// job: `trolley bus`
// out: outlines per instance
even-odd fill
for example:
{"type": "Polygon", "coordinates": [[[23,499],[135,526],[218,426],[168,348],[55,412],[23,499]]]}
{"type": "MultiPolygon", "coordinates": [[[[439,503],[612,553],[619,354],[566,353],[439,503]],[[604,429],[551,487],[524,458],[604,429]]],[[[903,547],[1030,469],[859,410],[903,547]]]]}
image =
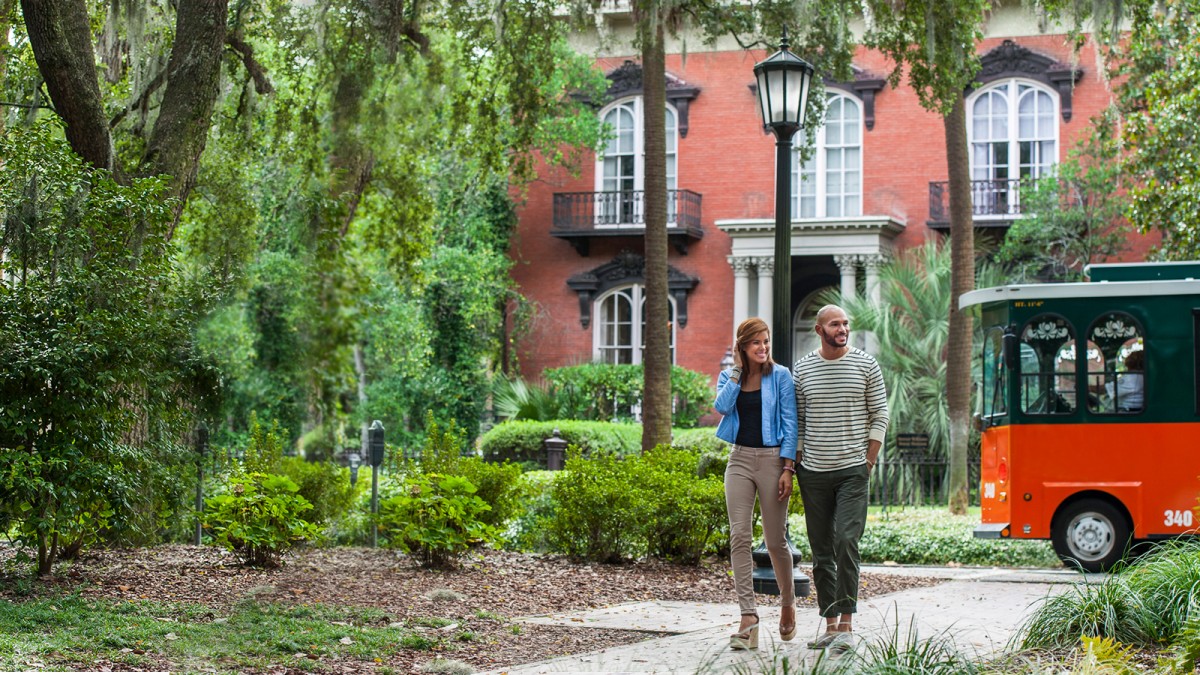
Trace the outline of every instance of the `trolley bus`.
{"type": "Polygon", "coordinates": [[[976,420],[981,432],[981,524],[973,533],[980,538],[1050,539],[1059,558],[1090,572],[1108,569],[1124,556],[1132,541],[1192,534],[1200,523],[1194,513],[1200,488],[1200,263],[1091,265],[1089,283],[1015,285],[977,290],[961,295],[959,309],[977,312],[984,338],[977,365],[979,404],[976,420]]]}

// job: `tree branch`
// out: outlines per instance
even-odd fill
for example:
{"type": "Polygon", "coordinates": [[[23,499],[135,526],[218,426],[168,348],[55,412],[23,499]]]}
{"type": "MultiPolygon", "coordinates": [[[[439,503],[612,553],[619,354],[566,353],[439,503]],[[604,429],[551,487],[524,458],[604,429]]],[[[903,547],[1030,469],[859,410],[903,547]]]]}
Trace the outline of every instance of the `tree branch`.
{"type": "Polygon", "coordinates": [[[166,70],[163,69],[148,83],[146,87],[138,97],[126,107],[120,111],[109,121],[109,129],[115,128],[131,111],[144,107],[150,95],[156,91],[166,81],[166,70]]]}
{"type": "Polygon", "coordinates": [[[44,109],[53,111],[57,113],[57,111],[52,105],[32,104],[27,104],[3,101],[0,101],[0,106],[4,106],[27,109],[44,109]]]}
{"type": "Polygon", "coordinates": [[[254,57],[252,46],[237,36],[230,35],[226,36],[226,44],[231,50],[240,57],[244,66],[254,80],[256,91],[260,94],[268,94],[273,93],[274,89],[267,76],[266,70],[254,57]]]}

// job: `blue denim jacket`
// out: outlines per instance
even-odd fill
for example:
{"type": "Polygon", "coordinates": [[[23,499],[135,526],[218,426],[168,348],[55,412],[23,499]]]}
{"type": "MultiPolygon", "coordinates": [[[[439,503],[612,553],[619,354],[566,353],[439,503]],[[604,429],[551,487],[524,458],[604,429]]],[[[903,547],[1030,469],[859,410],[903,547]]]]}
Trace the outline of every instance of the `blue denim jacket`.
{"type": "MultiPolygon", "coordinates": [[[[780,457],[795,460],[798,437],[795,390],[791,374],[787,367],[775,363],[770,375],[764,377],[762,384],[762,437],[766,447],[780,446],[780,457]]],[[[730,379],[731,370],[720,372],[714,408],[723,416],[717,428],[716,437],[730,443],[735,443],[739,427],[736,404],[741,384],[730,379]]]]}

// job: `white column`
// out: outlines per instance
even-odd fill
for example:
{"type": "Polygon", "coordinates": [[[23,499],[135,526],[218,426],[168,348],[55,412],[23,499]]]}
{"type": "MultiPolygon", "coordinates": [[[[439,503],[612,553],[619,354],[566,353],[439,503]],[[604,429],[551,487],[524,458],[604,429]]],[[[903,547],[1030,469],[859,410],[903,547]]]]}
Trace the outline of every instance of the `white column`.
{"type": "Polygon", "coordinates": [[[854,255],[835,255],[834,260],[839,268],[841,275],[841,285],[840,289],[842,297],[846,299],[857,297],[856,286],[856,278],[857,272],[858,256],[854,255]]]}
{"type": "Polygon", "coordinates": [[[748,258],[730,256],[728,260],[734,272],[734,276],[733,329],[735,333],[738,325],[748,317],[749,291],[749,277],[751,269],[752,260],[748,258]]]}
{"type": "Polygon", "coordinates": [[[764,320],[770,327],[775,325],[773,314],[773,283],[774,257],[760,257],[756,259],[757,273],[758,316],[764,320]]]}
{"type": "Polygon", "coordinates": [[[866,276],[866,290],[867,298],[874,304],[879,304],[881,301],[881,293],[879,285],[879,268],[885,261],[885,256],[878,254],[863,257],[866,276]]]}

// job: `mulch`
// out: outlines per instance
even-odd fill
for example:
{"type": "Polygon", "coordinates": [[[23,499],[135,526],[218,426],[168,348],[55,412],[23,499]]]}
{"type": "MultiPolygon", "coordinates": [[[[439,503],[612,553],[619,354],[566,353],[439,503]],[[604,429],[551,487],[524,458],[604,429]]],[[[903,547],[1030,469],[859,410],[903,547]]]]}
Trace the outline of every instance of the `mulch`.
{"type": "MultiPolygon", "coordinates": [[[[281,569],[261,570],[242,567],[237,557],[211,547],[168,545],[151,548],[97,551],[59,567],[55,574],[41,581],[32,596],[15,596],[12,583],[0,583],[0,598],[10,601],[74,593],[87,597],[120,600],[147,600],[205,604],[215,619],[245,600],[289,604],[322,604],[376,608],[386,614],[381,622],[427,633],[437,642],[433,649],[403,649],[379,663],[344,658],[308,664],[318,671],[339,673],[374,672],[384,665],[398,672],[418,672],[433,659],[446,658],[464,662],[481,672],[565,655],[589,652],[657,637],[645,632],[523,624],[514,632],[515,618],[587,609],[648,600],[736,603],[728,561],[710,560],[699,566],[681,566],[653,560],[617,565],[577,563],[562,557],[484,550],[466,557],[457,570],[422,569],[409,556],[382,549],[344,548],[306,550],[291,555],[281,569]],[[430,618],[450,619],[456,623],[455,634],[468,630],[474,637],[466,642],[419,624],[430,618]],[[434,594],[440,588],[456,592],[434,594]]],[[[862,599],[939,582],[933,579],[863,573],[862,599]]],[[[179,669],[165,654],[146,654],[157,670],[179,669]]],[[[798,599],[801,622],[807,614],[815,621],[815,596],[798,599]]],[[[112,663],[75,663],[83,670],[106,670],[112,663]]],[[[775,596],[759,596],[762,606],[777,604],[775,596]]],[[[282,666],[266,672],[283,673],[290,670],[282,666]]]]}

